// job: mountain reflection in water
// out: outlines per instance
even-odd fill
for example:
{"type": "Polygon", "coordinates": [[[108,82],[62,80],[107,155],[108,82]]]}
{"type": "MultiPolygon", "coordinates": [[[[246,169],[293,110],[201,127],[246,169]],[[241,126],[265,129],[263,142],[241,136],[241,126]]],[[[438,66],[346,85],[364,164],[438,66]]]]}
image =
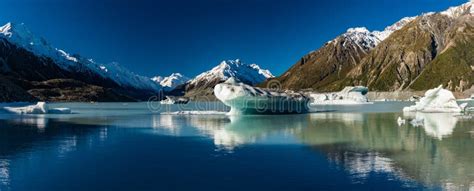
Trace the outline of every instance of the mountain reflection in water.
{"type": "Polygon", "coordinates": [[[354,184],[362,184],[375,174],[385,173],[390,178],[409,183],[416,182],[429,188],[460,189],[474,189],[474,149],[473,151],[474,139],[471,133],[474,129],[474,120],[456,117],[452,114],[426,114],[421,113],[407,114],[396,112],[324,112],[300,115],[258,116],[194,115],[164,115],[142,112],[137,108],[134,115],[111,115],[56,117],[40,116],[24,116],[4,117],[0,122],[0,184],[7,188],[12,179],[11,168],[18,158],[33,160],[39,157],[34,154],[41,151],[60,158],[64,158],[82,147],[95,148],[106,142],[120,142],[115,138],[120,134],[131,136],[136,133],[181,138],[199,138],[212,141],[217,152],[234,153],[247,146],[254,145],[301,145],[316,153],[322,153],[330,163],[347,172],[354,184]],[[415,127],[409,124],[398,126],[397,121],[398,116],[408,120],[423,119],[425,126],[415,127]]]}

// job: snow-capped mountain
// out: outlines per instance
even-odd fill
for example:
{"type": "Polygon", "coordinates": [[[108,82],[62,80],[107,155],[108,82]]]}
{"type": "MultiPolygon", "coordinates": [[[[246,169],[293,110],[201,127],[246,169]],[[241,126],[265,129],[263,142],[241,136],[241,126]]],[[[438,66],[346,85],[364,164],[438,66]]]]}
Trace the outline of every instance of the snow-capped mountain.
{"type": "Polygon", "coordinates": [[[45,39],[36,37],[23,23],[20,24],[8,23],[0,28],[0,38],[4,38],[11,43],[26,50],[31,52],[37,56],[52,59],[57,66],[69,72],[81,72],[92,73],[101,77],[110,79],[124,88],[131,88],[150,91],[161,91],[161,86],[157,84],[147,77],[142,76],[134,73],[116,63],[103,64],[97,63],[90,59],[83,58],[78,55],[71,55],[65,51],[54,47],[48,43],[45,39]]]}
{"type": "Polygon", "coordinates": [[[406,17],[380,31],[369,31],[364,27],[350,28],[345,33],[326,43],[319,49],[311,52],[303,57],[286,72],[278,78],[283,88],[292,89],[305,89],[310,88],[320,91],[338,91],[345,86],[360,85],[367,86],[372,90],[390,91],[397,90],[426,90],[443,84],[451,90],[462,91],[470,88],[473,83],[473,54],[469,50],[473,50],[474,42],[472,23],[474,19],[474,1],[470,1],[459,6],[453,7],[438,13],[433,12],[423,13],[414,17],[406,17]]]}
{"type": "Polygon", "coordinates": [[[180,73],[172,73],[169,77],[156,76],[150,79],[153,81],[160,84],[163,87],[169,90],[171,90],[175,88],[179,85],[185,84],[186,82],[190,80],[191,79],[185,76],[180,73]]]}
{"type": "MultiPolygon", "coordinates": [[[[394,32],[400,29],[408,23],[415,19],[417,17],[405,17],[392,25],[388,26],[382,31],[369,31],[366,27],[362,27],[350,28],[345,33],[341,35],[343,38],[343,46],[349,43],[353,43],[361,48],[366,51],[370,50],[377,46],[377,45],[388,37],[394,32]]],[[[336,39],[330,42],[336,43],[340,42],[340,38],[336,38],[336,39]]]]}
{"type": "Polygon", "coordinates": [[[406,17],[387,27],[382,31],[370,31],[364,27],[349,28],[346,32],[340,35],[334,39],[326,43],[319,49],[311,52],[303,57],[286,72],[281,76],[277,78],[280,81],[283,88],[292,89],[301,89],[312,88],[325,91],[340,91],[339,87],[334,87],[331,84],[344,78],[349,71],[353,68],[376,47],[396,31],[400,29],[417,17],[406,17]]]}
{"type": "Polygon", "coordinates": [[[218,65],[210,70],[202,73],[197,76],[191,80],[187,82],[185,89],[186,96],[195,98],[200,96],[205,97],[213,95],[213,89],[215,85],[233,77],[242,82],[251,85],[255,85],[264,82],[266,79],[274,77],[270,71],[261,68],[256,64],[246,64],[242,62],[238,59],[234,60],[229,60],[223,61],[218,65]]]}
{"type": "Polygon", "coordinates": [[[201,82],[209,82],[217,80],[220,81],[224,81],[231,77],[233,77],[241,81],[250,85],[254,85],[262,82],[269,78],[274,77],[269,70],[262,69],[256,64],[246,64],[242,62],[238,59],[234,60],[229,60],[223,61],[217,66],[208,71],[202,73],[197,76],[188,83],[191,84],[197,84],[201,82]]]}

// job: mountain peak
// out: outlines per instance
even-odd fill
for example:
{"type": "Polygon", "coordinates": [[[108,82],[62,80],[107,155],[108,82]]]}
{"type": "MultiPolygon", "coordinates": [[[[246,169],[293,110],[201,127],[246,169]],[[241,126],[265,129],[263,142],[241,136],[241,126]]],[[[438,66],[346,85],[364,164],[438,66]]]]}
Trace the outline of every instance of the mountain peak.
{"type": "Polygon", "coordinates": [[[370,33],[370,31],[365,27],[357,27],[353,28],[349,28],[346,33],[346,34],[349,33],[370,33]]]}
{"type": "Polygon", "coordinates": [[[10,38],[12,34],[11,29],[12,31],[12,24],[13,23],[9,22],[8,23],[1,27],[0,28],[0,33],[4,35],[5,36],[9,36],[10,38]]]}
{"type": "Polygon", "coordinates": [[[201,81],[205,81],[209,82],[214,81],[222,81],[226,80],[231,77],[235,77],[242,81],[252,85],[254,85],[262,82],[268,78],[273,77],[270,71],[262,69],[256,64],[247,64],[243,63],[239,58],[234,60],[224,60],[217,66],[208,71],[202,73],[192,80],[191,79],[190,83],[197,83],[201,81]]]}
{"type": "Polygon", "coordinates": [[[184,84],[191,79],[185,76],[180,73],[172,73],[169,77],[156,76],[150,79],[153,81],[168,89],[173,89],[180,85],[184,84]]]}

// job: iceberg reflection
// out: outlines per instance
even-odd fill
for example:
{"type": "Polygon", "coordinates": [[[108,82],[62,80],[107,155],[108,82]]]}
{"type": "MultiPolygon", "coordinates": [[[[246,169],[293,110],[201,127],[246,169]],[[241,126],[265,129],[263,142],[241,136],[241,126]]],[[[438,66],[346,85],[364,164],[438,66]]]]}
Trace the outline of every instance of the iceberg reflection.
{"type": "MultiPolygon", "coordinates": [[[[281,139],[276,139],[270,144],[277,144],[285,142],[285,137],[292,137],[295,132],[307,126],[307,115],[291,116],[286,116],[282,115],[277,117],[273,116],[237,116],[215,115],[208,115],[204,116],[196,115],[156,115],[160,118],[155,120],[160,124],[153,127],[169,130],[176,136],[182,136],[186,135],[186,128],[192,127],[196,129],[198,134],[209,137],[211,138],[216,146],[227,150],[231,150],[241,145],[245,144],[256,143],[262,140],[262,141],[272,134],[282,136],[281,139]]],[[[261,144],[270,143],[266,141],[261,144]]]]}
{"type": "Polygon", "coordinates": [[[31,126],[35,126],[37,128],[41,131],[45,131],[44,130],[48,125],[49,119],[41,115],[37,115],[39,116],[31,117],[23,117],[12,120],[13,123],[22,124],[31,126]]]}
{"type": "Polygon", "coordinates": [[[329,160],[338,165],[343,167],[351,174],[355,181],[364,181],[369,176],[380,173],[392,174],[395,178],[410,182],[414,180],[428,186],[440,187],[444,189],[459,190],[466,190],[473,189],[474,175],[474,159],[474,150],[470,147],[474,144],[474,140],[469,133],[473,128],[471,120],[461,120],[452,114],[438,113],[421,113],[406,117],[410,119],[423,118],[423,127],[418,128],[408,125],[398,127],[397,120],[399,113],[368,113],[360,114],[354,113],[350,114],[340,113],[311,114],[311,125],[296,134],[297,138],[314,149],[327,155],[329,160]]]}
{"type": "Polygon", "coordinates": [[[417,112],[415,113],[404,113],[404,116],[408,118],[412,121],[419,121],[420,125],[424,130],[427,135],[436,138],[440,140],[452,134],[457,123],[459,119],[452,114],[448,113],[427,113],[417,112]]]}

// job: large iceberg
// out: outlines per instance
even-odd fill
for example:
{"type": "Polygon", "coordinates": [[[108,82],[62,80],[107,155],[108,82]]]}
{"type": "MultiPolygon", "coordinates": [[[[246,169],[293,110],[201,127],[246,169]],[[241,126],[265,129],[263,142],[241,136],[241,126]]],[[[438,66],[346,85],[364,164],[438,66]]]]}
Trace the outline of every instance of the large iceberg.
{"type": "Polygon", "coordinates": [[[13,113],[20,114],[69,114],[71,113],[71,109],[67,108],[49,108],[49,106],[44,102],[39,102],[35,105],[33,105],[22,107],[4,107],[5,110],[13,113]]]}
{"type": "Polygon", "coordinates": [[[456,102],[456,99],[451,91],[442,88],[442,84],[438,87],[433,89],[428,90],[422,98],[412,106],[404,107],[403,110],[405,112],[430,112],[434,113],[439,112],[454,113],[458,113],[462,111],[465,104],[461,106],[456,102]]]}
{"type": "Polygon", "coordinates": [[[235,78],[231,77],[226,82],[215,85],[214,92],[215,96],[227,106],[231,107],[229,114],[283,114],[306,113],[309,111],[309,106],[310,98],[303,94],[289,91],[281,91],[271,90],[253,87],[237,81],[235,78]]]}
{"type": "Polygon", "coordinates": [[[312,99],[311,105],[344,105],[361,104],[365,104],[370,103],[366,95],[368,92],[368,88],[363,86],[347,86],[349,87],[345,87],[342,91],[338,92],[322,94],[318,94],[314,93],[309,95],[312,99]]]}

